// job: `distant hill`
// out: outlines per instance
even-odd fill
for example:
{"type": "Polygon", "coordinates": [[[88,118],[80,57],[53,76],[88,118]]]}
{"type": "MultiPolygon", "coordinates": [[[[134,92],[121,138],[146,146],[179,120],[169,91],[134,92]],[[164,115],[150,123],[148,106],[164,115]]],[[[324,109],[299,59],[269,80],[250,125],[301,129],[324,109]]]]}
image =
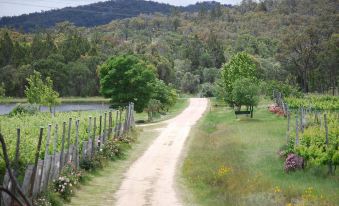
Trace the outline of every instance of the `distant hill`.
{"type": "MultiPolygon", "coordinates": [[[[106,24],[113,20],[134,17],[142,13],[147,14],[158,12],[165,14],[169,14],[172,10],[176,8],[182,11],[194,12],[198,11],[202,8],[208,10],[220,4],[216,2],[205,2],[199,3],[185,7],[177,7],[167,4],[149,1],[139,0],[111,0],[113,1],[100,2],[82,6],[74,7],[66,7],[66,8],[36,13],[27,14],[11,17],[4,17],[0,19],[0,27],[5,27],[19,29],[26,31],[33,31],[38,29],[52,27],[58,22],[67,21],[74,23],[77,26],[91,27],[106,24]]],[[[226,7],[231,5],[222,5],[226,7]]]]}

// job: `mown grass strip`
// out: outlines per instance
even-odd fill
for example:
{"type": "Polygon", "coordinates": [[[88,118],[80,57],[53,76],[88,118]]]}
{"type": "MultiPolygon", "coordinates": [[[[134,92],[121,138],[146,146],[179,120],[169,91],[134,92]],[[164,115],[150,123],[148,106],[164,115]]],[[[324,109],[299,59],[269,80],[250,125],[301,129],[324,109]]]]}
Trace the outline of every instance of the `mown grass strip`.
{"type": "Polygon", "coordinates": [[[188,142],[186,155],[179,175],[184,182],[184,186],[191,192],[192,196],[181,194],[188,204],[199,205],[212,205],[217,206],[234,205],[336,205],[339,201],[339,176],[326,176],[326,167],[313,168],[302,171],[286,174],[283,169],[283,160],[278,157],[277,150],[285,143],[286,119],[273,115],[266,111],[265,105],[255,110],[254,119],[244,117],[239,120],[236,119],[233,110],[225,107],[216,107],[216,102],[212,102],[210,110],[192,131],[188,142]]]}

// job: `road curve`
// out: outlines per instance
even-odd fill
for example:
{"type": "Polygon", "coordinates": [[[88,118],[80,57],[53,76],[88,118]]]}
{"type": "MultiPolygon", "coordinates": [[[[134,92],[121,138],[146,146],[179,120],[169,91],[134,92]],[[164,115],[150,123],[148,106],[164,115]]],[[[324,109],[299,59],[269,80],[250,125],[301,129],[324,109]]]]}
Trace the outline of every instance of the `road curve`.
{"type": "Polygon", "coordinates": [[[143,155],[134,162],[126,173],[123,181],[115,196],[117,206],[180,206],[182,205],[174,188],[176,167],[178,162],[185,142],[191,128],[200,118],[206,109],[208,104],[208,100],[201,98],[191,98],[189,106],[184,111],[174,118],[170,120],[159,136],[156,139],[144,153],[143,155]]]}

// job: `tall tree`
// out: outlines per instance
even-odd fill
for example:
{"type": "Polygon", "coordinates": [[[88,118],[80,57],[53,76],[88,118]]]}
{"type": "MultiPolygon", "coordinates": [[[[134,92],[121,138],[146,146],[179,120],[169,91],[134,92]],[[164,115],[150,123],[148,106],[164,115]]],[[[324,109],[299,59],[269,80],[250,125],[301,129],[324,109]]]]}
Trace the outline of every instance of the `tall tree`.
{"type": "Polygon", "coordinates": [[[119,56],[113,57],[100,66],[100,73],[101,93],[106,97],[111,98],[112,105],[116,107],[120,107],[129,103],[129,102],[133,102],[135,105],[135,110],[138,112],[142,112],[147,105],[151,98],[153,91],[152,85],[155,80],[155,68],[142,60],[136,56],[132,55],[123,55],[119,56]]]}
{"type": "Polygon", "coordinates": [[[0,41],[0,65],[1,67],[7,65],[11,63],[13,54],[13,43],[11,38],[10,37],[8,32],[5,32],[4,36],[3,37],[0,41]]]}
{"type": "Polygon", "coordinates": [[[255,62],[251,56],[244,52],[240,52],[233,56],[230,61],[226,64],[224,66],[221,71],[222,75],[223,83],[225,91],[226,97],[224,97],[226,102],[227,102],[232,105],[234,102],[232,97],[233,85],[236,80],[243,78],[247,78],[251,80],[252,81],[256,81],[258,75],[257,70],[257,66],[255,62]]]}

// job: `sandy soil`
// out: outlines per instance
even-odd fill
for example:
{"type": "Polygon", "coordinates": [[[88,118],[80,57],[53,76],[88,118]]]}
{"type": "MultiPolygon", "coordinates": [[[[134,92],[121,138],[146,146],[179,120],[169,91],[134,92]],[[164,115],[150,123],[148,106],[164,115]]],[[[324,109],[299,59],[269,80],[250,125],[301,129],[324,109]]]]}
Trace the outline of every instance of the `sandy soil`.
{"type": "Polygon", "coordinates": [[[185,142],[191,128],[203,114],[207,107],[207,99],[192,98],[188,107],[180,114],[174,118],[168,121],[162,132],[152,144],[138,160],[133,163],[127,172],[121,185],[115,196],[117,206],[178,206],[182,205],[175,190],[175,171],[185,142]]]}

